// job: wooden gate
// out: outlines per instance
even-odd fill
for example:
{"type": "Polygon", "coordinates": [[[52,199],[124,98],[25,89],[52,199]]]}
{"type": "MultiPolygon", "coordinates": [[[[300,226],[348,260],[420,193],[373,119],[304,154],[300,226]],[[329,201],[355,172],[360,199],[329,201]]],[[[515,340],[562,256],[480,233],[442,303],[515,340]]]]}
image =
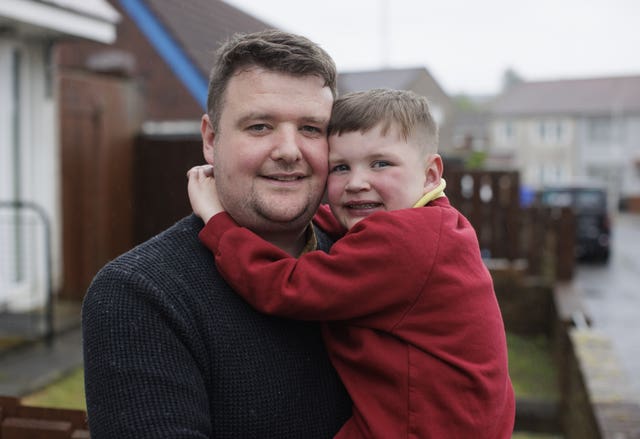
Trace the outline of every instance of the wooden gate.
{"type": "Polygon", "coordinates": [[[81,300],[95,273],[108,261],[132,246],[132,160],[135,135],[139,131],[142,119],[139,92],[133,80],[87,73],[61,72],[60,85],[60,116],[63,230],[63,286],[60,297],[81,300]]]}

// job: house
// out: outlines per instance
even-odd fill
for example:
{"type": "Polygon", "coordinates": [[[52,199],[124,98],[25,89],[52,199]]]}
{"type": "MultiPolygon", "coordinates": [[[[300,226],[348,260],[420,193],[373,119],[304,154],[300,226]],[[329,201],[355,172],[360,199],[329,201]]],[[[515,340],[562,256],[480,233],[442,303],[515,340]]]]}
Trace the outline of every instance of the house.
{"type": "Polygon", "coordinates": [[[490,126],[490,162],[497,166],[507,166],[520,170],[523,183],[533,188],[581,179],[602,183],[608,187],[611,203],[640,196],[640,76],[623,76],[582,79],[576,79],[518,83],[509,88],[493,102],[490,126]]]}
{"type": "Polygon", "coordinates": [[[174,127],[178,121],[198,121],[206,107],[208,79],[215,51],[220,44],[236,32],[252,32],[274,27],[220,0],[190,0],[186,2],[161,0],[108,0],[120,13],[123,17],[119,25],[117,39],[113,44],[107,45],[82,42],[65,44],[59,47],[59,64],[63,70],[72,71],[81,70],[102,73],[113,73],[136,78],[142,93],[144,121],[171,122],[174,127]]]}
{"type": "Polygon", "coordinates": [[[46,300],[48,284],[59,285],[61,281],[61,221],[59,168],[60,164],[59,145],[57,74],[54,58],[54,46],[56,42],[69,39],[99,42],[106,45],[114,41],[119,14],[105,0],[1,0],[0,6],[0,116],[0,310],[27,310],[41,306],[46,300]],[[46,251],[45,223],[51,227],[50,253],[46,251]],[[47,254],[51,257],[52,269],[49,277],[46,265],[47,254]]]}
{"type": "Polygon", "coordinates": [[[205,112],[209,72],[213,64],[215,49],[234,33],[257,31],[273,27],[220,0],[107,0],[121,16],[116,40],[110,45],[84,41],[66,42],[57,46],[57,60],[60,76],[61,159],[63,219],[62,223],[64,271],[60,296],[72,300],[81,300],[94,275],[105,263],[161,230],[190,212],[185,186],[185,172],[191,166],[202,163],[202,149],[199,131],[201,115],[205,112]]]}
{"type": "Polygon", "coordinates": [[[410,90],[429,99],[431,111],[440,128],[440,151],[445,154],[450,152],[454,149],[453,140],[454,106],[451,100],[426,68],[421,67],[402,68],[347,72],[340,73],[338,79],[338,86],[340,94],[348,92],[359,91],[375,88],[386,88],[410,90]]]}

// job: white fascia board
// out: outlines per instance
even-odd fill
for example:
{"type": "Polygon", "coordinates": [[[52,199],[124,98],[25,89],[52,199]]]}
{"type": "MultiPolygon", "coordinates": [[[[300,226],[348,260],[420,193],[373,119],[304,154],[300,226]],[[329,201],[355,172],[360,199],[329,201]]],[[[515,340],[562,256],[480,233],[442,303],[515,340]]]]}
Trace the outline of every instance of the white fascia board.
{"type": "Polygon", "coordinates": [[[47,3],[54,4],[67,9],[78,12],[85,15],[92,16],[111,22],[115,24],[120,21],[120,15],[116,9],[109,4],[107,0],[39,0],[47,3]]]}
{"type": "Polygon", "coordinates": [[[91,40],[104,43],[113,43],[116,38],[116,27],[113,21],[109,21],[95,17],[84,15],[49,4],[22,0],[1,0],[0,5],[0,17],[5,17],[16,21],[25,23],[62,34],[91,40]]]}

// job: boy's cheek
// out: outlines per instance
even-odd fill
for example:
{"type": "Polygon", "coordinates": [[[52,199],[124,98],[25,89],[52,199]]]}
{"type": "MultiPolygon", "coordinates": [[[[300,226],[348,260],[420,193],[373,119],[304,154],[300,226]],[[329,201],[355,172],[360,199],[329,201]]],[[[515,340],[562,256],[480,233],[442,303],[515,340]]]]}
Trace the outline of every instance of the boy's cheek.
{"type": "Polygon", "coordinates": [[[327,196],[329,203],[337,203],[342,195],[344,188],[344,182],[338,177],[332,174],[329,174],[327,182],[327,196]]]}

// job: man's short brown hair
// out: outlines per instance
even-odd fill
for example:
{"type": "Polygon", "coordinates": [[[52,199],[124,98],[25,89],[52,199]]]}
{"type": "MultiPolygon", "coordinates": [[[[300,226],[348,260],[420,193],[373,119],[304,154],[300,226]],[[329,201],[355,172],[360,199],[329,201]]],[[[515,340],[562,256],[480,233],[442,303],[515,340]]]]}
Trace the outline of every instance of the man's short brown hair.
{"type": "Polygon", "coordinates": [[[261,67],[271,71],[297,76],[317,76],[324,80],[325,86],[329,87],[334,97],[336,96],[336,67],[332,58],[317,44],[302,36],[272,29],[249,34],[235,34],[217,50],[215,63],[211,71],[208,88],[207,110],[213,129],[217,131],[224,100],[224,95],[230,79],[236,72],[253,67],[261,67]]]}

